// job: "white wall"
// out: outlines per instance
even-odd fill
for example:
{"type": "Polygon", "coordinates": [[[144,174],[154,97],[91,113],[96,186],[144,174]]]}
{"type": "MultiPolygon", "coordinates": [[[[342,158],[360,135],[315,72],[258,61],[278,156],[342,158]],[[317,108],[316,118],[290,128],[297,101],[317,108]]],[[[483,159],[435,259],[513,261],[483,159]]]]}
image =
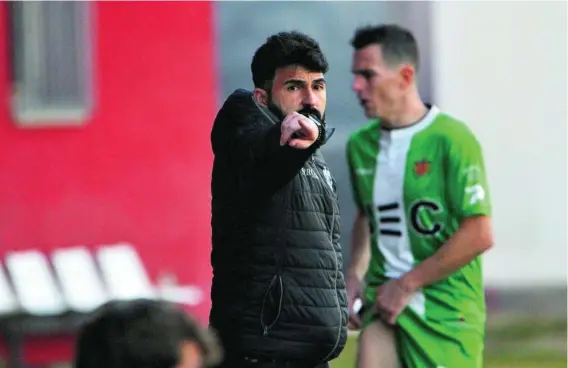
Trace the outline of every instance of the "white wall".
{"type": "Polygon", "coordinates": [[[432,78],[435,100],[444,109],[467,122],[477,134],[484,147],[494,205],[495,247],[485,257],[486,281],[488,285],[529,285],[566,283],[567,209],[567,171],[566,148],[567,139],[566,48],[566,2],[451,2],[431,2],[432,78]]]}

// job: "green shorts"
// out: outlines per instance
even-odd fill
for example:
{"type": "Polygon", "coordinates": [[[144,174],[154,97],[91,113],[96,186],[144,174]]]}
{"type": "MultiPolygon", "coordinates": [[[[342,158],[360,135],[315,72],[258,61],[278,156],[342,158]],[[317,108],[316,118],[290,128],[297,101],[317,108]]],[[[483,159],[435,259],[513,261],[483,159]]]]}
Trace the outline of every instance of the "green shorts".
{"type": "MultiPolygon", "coordinates": [[[[399,316],[396,326],[397,351],[403,368],[478,368],[483,367],[484,328],[478,324],[472,325],[461,320],[449,321],[432,321],[419,315],[408,307],[399,316]]],[[[364,327],[377,318],[368,312],[364,317],[364,327]]]]}

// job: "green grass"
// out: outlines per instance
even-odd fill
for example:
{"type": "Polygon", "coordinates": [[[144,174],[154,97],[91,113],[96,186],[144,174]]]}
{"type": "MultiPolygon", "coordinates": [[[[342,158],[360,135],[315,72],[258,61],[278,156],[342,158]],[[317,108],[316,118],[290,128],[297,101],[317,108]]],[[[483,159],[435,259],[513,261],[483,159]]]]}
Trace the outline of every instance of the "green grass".
{"type": "MultiPolygon", "coordinates": [[[[566,345],[566,319],[555,320],[523,319],[502,325],[488,323],[485,354],[484,368],[567,368],[566,345]]],[[[354,368],[356,349],[356,336],[350,336],[347,345],[339,358],[331,362],[331,368],[354,368]]]]}
{"type": "MultiPolygon", "coordinates": [[[[502,353],[494,353],[486,354],[484,368],[566,368],[567,364],[566,353],[552,351],[548,353],[544,352],[537,352],[521,353],[523,349],[518,349],[521,351],[502,353]]],[[[331,362],[331,368],[354,368],[356,349],[356,337],[350,337],[347,345],[339,358],[331,362]]]]}
{"type": "Polygon", "coordinates": [[[566,368],[567,364],[566,356],[553,356],[545,357],[536,355],[536,356],[521,357],[512,355],[507,355],[503,356],[486,357],[484,368],[558,368],[566,368]]]}
{"type": "Polygon", "coordinates": [[[487,333],[489,339],[503,341],[518,341],[531,339],[540,335],[554,335],[558,336],[562,335],[566,335],[567,323],[566,318],[550,318],[546,319],[540,318],[522,318],[511,322],[499,325],[497,322],[488,322],[487,333]]]}

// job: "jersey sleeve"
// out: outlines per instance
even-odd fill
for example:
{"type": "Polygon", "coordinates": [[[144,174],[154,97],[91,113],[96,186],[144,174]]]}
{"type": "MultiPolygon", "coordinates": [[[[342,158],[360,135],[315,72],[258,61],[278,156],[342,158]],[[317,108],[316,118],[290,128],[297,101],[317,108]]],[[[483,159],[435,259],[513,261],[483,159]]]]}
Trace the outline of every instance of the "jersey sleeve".
{"type": "Polygon", "coordinates": [[[356,174],[356,167],[354,158],[353,145],[353,138],[351,137],[348,141],[346,147],[346,158],[348,166],[350,185],[353,199],[358,210],[363,212],[363,206],[362,202],[361,195],[357,181],[358,176],[356,174]]]}
{"type": "Polygon", "coordinates": [[[458,216],[460,221],[471,216],[482,215],[491,216],[492,208],[483,154],[480,144],[473,133],[469,132],[451,142],[448,160],[448,187],[450,204],[453,210],[458,216]]]}

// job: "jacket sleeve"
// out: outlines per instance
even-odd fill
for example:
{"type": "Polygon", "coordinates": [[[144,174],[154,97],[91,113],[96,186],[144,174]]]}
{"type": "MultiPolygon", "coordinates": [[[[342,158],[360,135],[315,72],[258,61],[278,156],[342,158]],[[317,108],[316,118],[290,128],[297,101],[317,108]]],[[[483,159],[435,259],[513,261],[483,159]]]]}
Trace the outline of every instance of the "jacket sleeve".
{"type": "Polygon", "coordinates": [[[232,168],[240,173],[239,178],[240,184],[250,190],[268,190],[273,191],[293,178],[319,146],[315,144],[304,151],[287,146],[280,146],[281,124],[272,121],[260,111],[252,99],[252,94],[235,96],[235,92],[225,103],[219,112],[215,121],[211,138],[214,154],[223,158],[231,163],[232,168]]]}

